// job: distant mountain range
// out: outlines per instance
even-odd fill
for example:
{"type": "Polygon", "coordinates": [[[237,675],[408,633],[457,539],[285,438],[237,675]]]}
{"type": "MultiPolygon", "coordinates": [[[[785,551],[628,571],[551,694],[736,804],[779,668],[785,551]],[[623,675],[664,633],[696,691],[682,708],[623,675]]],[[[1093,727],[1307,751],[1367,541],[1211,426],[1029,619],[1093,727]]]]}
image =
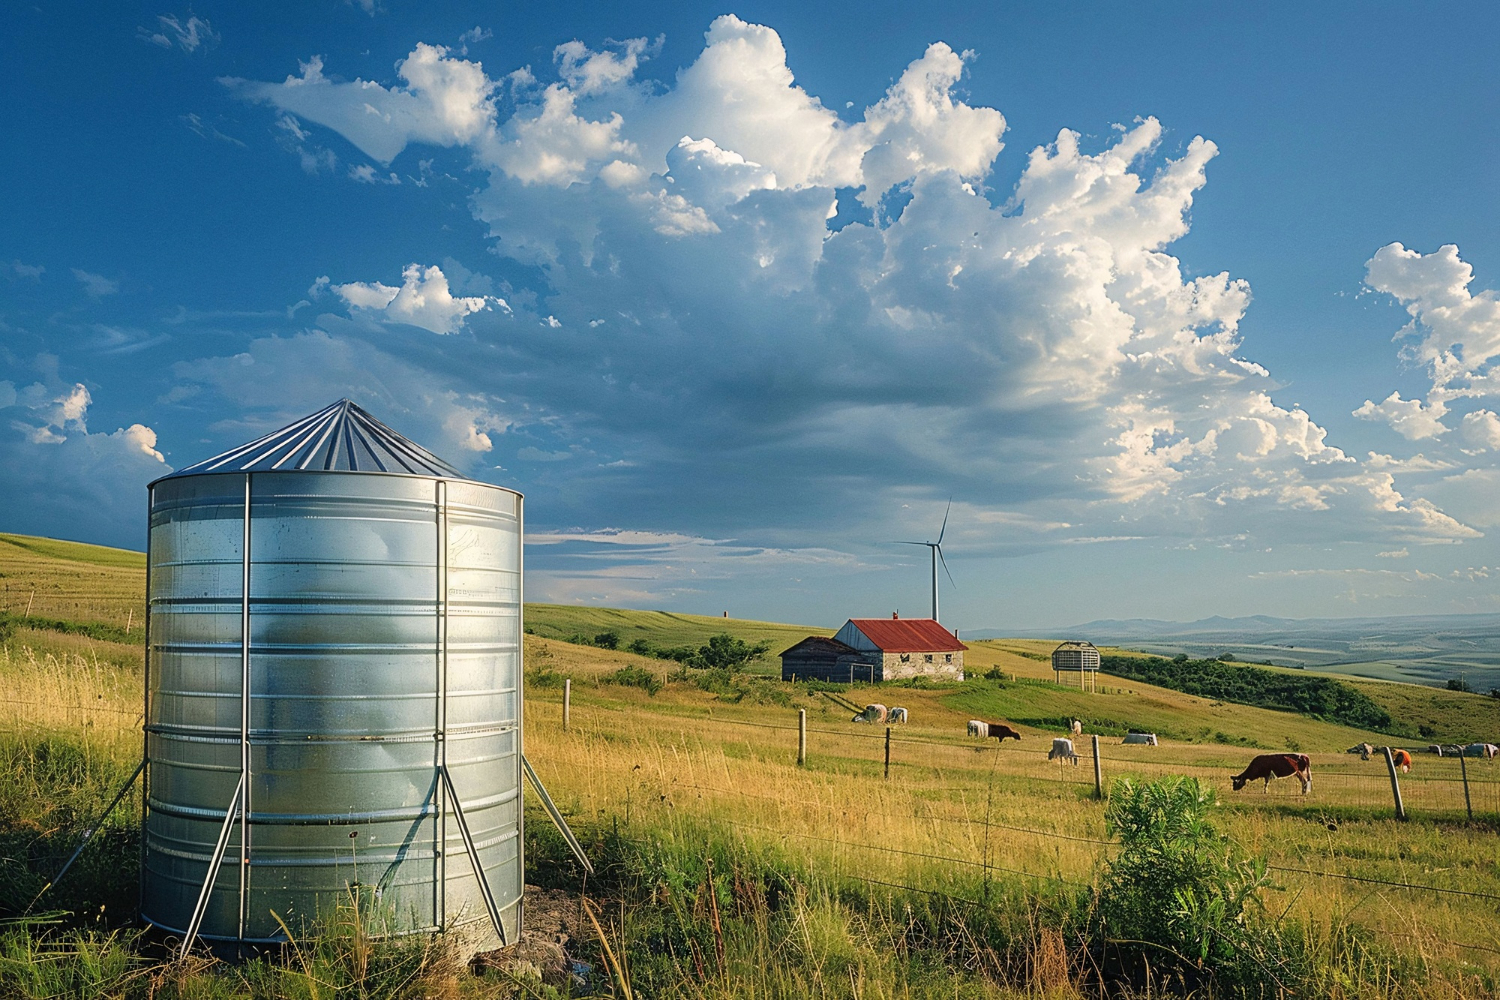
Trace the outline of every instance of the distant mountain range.
{"type": "Polygon", "coordinates": [[[1182,653],[1199,658],[1232,652],[1236,658],[1375,678],[1441,685],[1460,676],[1479,692],[1500,686],[1500,614],[1470,614],[1351,618],[1289,619],[1260,615],[1230,618],[1217,616],[1186,623],[1152,619],[1098,620],[1057,629],[1027,630],[980,629],[964,631],[965,637],[1086,639],[1100,645],[1112,645],[1171,655],[1182,653]]]}

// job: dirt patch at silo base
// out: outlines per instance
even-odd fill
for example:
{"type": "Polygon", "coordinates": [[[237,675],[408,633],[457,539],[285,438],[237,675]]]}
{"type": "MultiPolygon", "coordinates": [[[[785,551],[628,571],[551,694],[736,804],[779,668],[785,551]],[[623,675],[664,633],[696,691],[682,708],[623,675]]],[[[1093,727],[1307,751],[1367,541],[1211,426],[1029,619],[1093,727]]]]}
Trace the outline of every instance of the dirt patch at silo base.
{"type": "Polygon", "coordinates": [[[508,947],[476,955],[471,963],[472,970],[479,974],[489,969],[499,970],[522,980],[538,980],[547,985],[560,988],[571,985],[576,990],[589,984],[593,970],[589,966],[576,960],[570,950],[571,942],[582,933],[580,921],[584,919],[577,894],[526,885],[524,897],[523,927],[520,941],[508,947]]]}

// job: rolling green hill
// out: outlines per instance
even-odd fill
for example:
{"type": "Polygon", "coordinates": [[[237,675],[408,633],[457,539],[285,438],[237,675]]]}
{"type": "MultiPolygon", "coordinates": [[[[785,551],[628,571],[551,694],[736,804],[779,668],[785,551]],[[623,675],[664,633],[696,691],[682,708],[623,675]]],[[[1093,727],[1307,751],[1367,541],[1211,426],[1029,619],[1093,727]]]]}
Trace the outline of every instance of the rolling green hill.
{"type": "MultiPolygon", "coordinates": [[[[126,642],[140,642],[144,612],[144,553],[31,536],[0,534],[0,613],[20,629],[22,637],[38,630],[126,642]],[[29,603],[33,626],[28,628],[25,615],[29,603]]],[[[778,676],[780,652],[809,634],[832,635],[832,628],[663,612],[534,603],[525,605],[526,630],[541,640],[591,643],[599,633],[614,632],[623,651],[639,638],[655,649],[702,645],[714,634],[729,633],[750,643],[769,642],[769,651],[750,664],[751,673],[778,676]]],[[[1200,717],[1207,702],[1182,697],[1140,679],[1118,688],[1106,681],[1098,697],[1052,690],[1043,685],[1022,685],[990,707],[997,713],[1041,721],[1065,715],[1095,719],[1104,730],[1119,724],[1148,726],[1189,739],[1211,739],[1219,727],[1200,717]]],[[[1500,700],[1404,683],[1340,678],[1340,682],[1356,689],[1392,716],[1391,731],[1433,741],[1491,739],[1500,734],[1500,700]]],[[[971,677],[994,669],[1011,678],[1051,680],[1048,656],[1055,643],[1048,639],[971,640],[966,662],[971,677]]],[[[1315,671],[1287,670],[1302,677],[1317,676],[1315,671]]]]}

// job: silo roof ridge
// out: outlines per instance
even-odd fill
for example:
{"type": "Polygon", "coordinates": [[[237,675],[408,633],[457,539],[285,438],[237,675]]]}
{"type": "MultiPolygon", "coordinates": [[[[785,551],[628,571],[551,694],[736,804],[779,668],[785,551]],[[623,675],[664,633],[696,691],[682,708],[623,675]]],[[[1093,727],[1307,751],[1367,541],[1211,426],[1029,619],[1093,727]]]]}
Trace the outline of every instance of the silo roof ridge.
{"type": "Polygon", "coordinates": [[[452,465],[397,432],[346,397],[318,411],[270,433],[208,459],[178,469],[163,478],[221,472],[324,471],[382,472],[468,479],[452,465]]]}

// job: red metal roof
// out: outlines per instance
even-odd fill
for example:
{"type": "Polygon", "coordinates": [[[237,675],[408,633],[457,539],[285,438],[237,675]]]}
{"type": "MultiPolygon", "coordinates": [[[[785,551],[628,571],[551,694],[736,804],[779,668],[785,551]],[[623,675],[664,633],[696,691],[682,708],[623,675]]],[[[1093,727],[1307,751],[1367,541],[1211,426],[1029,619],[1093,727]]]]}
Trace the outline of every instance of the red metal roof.
{"type": "Polygon", "coordinates": [[[850,619],[851,623],[883,652],[898,653],[960,651],[969,648],[955,638],[953,634],[939,623],[931,619],[850,619]]]}

